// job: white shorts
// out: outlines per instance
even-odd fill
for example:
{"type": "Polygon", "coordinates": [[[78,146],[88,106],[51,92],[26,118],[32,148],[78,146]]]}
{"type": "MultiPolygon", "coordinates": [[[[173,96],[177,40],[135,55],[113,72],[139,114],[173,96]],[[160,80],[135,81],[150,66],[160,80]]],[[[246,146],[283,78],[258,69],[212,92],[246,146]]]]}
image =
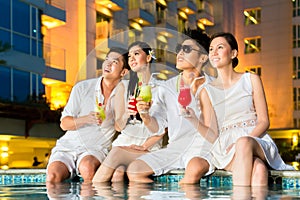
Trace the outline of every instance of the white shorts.
{"type": "Polygon", "coordinates": [[[168,172],[175,169],[185,169],[189,162],[192,158],[199,157],[204,159],[208,162],[210,166],[209,171],[205,174],[207,175],[211,174],[215,168],[211,162],[211,156],[210,152],[211,144],[199,135],[192,137],[185,137],[180,139],[180,141],[176,141],[171,143],[165,148],[152,152],[143,155],[137,159],[141,160],[151,167],[153,171],[155,176],[159,176],[168,172]]]}
{"type": "Polygon", "coordinates": [[[68,150],[64,149],[62,149],[56,146],[52,149],[51,154],[47,167],[47,171],[48,171],[48,167],[51,163],[55,161],[59,161],[65,164],[68,169],[70,173],[70,178],[72,178],[76,175],[79,175],[79,172],[78,167],[82,159],[86,156],[91,155],[98,159],[101,163],[103,162],[108,153],[109,152],[105,149],[101,150],[103,151],[97,150],[88,150],[82,147],[83,148],[77,148],[73,150],[69,149],[68,150]]]}

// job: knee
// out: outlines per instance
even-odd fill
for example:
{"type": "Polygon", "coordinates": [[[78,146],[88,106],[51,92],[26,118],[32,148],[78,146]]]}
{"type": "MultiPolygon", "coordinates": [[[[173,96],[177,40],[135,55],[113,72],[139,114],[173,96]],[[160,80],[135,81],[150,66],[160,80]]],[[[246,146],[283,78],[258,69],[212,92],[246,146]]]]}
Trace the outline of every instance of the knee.
{"type": "Polygon", "coordinates": [[[186,169],[186,170],[192,177],[196,177],[198,179],[202,177],[209,169],[209,164],[205,159],[199,158],[193,158],[189,163],[186,169]]]}
{"type": "Polygon", "coordinates": [[[93,156],[88,156],[84,158],[83,158],[79,165],[79,169],[80,173],[84,176],[84,174],[91,174],[93,175],[96,171],[100,165],[100,162],[93,156]]]}
{"type": "Polygon", "coordinates": [[[60,173],[57,171],[50,171],[48,172],[47,173],[46,178],[46,182],[57,183],[61,182],[69,176],[69,174],[67,175],[63,175],[65,174],[60,173]]]}
{"type": "Polygon", "coordinates": [[[140,178],[144,177],[148,177],[149,175],[153,174],[153,172],[146,163],[140,160],[136,160],[129,164],[129,165],[126,172],[129,180],[132,181],[133,181],[140,178]]]}
{"type": "Polygon", "coordinates": [[[245,153],[249,151],[252,151],[252,144],[251,146],[253,138],[249,137],[242,137],[240,138],[236,141],[236,152],[245,152],[245,153]]]}
{"type": "Polygon", "coordinates": [[[135,177],[138,172],[139,168],[139,161],[137,160],[132,162],[131,162],[127,168],[126,172],[129,179],[133,177],[135,177]]]}
{"type": "Polygon", "coordinates": [[[51,163],[47,169],[46,178],[46,182],[56,183],[61,182],[66,179],[70,176],[70,173],[67,168],[63,163],[59,162],[53,162],[52,165],[51,163]]]}

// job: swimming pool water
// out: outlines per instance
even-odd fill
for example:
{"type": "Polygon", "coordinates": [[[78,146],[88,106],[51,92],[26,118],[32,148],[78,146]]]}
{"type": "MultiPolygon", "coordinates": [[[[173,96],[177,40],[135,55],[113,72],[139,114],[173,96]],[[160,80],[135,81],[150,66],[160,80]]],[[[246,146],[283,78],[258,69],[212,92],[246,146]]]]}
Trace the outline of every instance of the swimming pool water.
{"type": "Polygon", "coordinates": [[[155,183],[151,184],[123,183],[105,183],[89,184],[78,182],[69,182],[58,184],[45,184],[46,179],[45,170],[10,170],[4,171],[0,174],[0,200],[28,199],[61,199],[65,200],[74,199],[145,199],[163,200],[168,199],[174,200],[199,199],[235,199],[239,200],[246,199],[300,199],[300,181],[299,172],[282,172],[272,171],[269,177],[269,187],[233,187],[230,173],[220,171],[216,171],[213,176],[205,177],[201,179],[200,184],[179,186],[178,182],[183,176],[182,171],[174,171],[174,173],[154,178],[155,183]]]}
{"type": "Polygon", "coordinates": [[[235,199],[239,200],[246,199],[296,199],[300,199],[300,189],[287,189],[277,185],[273,185],[268,187],[233,187],[230,185],[224,185],[220,187],[216,186],[187,185],[179,186],[177,182],[169,183],[138,184],[136,183],[105,183],[89,184],[78,182],[71,182],[56,184],[49,184],[35,182],[31,183],[21,183],[23,184],[13,183],[4,185],[0,185],[0,199],[6,200],[21,199],[60,199],[64,200],[75,199],[132,199],[175,200],[198,199],[235,199]]]}

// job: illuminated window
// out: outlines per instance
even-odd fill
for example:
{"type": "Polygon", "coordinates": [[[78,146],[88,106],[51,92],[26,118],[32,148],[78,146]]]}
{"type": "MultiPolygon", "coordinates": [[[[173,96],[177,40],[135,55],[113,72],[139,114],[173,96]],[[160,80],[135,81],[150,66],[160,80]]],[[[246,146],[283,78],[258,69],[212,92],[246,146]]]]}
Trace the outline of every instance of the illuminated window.
{"type": "Polygon", "coordinates": [[[186,26],[187,20],[183,18],[180,16],[178,18],[178,32],[182,32],[180,33],[184,32],[186,26]]]}
{"type": "Polygon", "coordinates": [[[246,67],[246,71],[251,72],[253,72],[259,75],[260,77],[261,75],[261,66],[252,66],[247,68],[246,67]]]}
{"type": "Polygon", "coordinates": [[[247,38],[244,39],[245,47],[245,54],[256,53],[260,52],[261,50],[261,37],[257,36],[259,37],[247,38]]]}
{"type": "Polygon", "coordinates": [[[293,57],[293,79],[300,79],[300,58],[298,55],[297,57],[293,57]]]}
{"type": "Polygon", "coordinates": [[[161,23],[165,21],[166,19],[166,14],[167,12],[166,7],[158,3],[156,5],[156,15],[157,23],[161,23]]]}
{"type": "Polygon", "coordinates": [[[294,106],[294,110],[300,110],[300,88],[293,88],[293,96],[294,106]]]}
{"type": "Polygon", "coordinates": [[[298,118],[294,118],[293,121],[294,125],[293,123],[294,127],[295,128],[299,128],[300,126],[300,119],[298,118]]]}
{"type": "Polygon", "coordinates": [[[293,48],[299,48],[300,46],[300,25],[293,25],[293,48]]]}
{"type": "Polygon", "coordinates": [[[157,60],[155,61],[160,62],[164,62],[166,58],[166,54],[167,44],[166,42],[168,41],[164,41],[160,40],[160,38],[164,38],[164,36],[158,36],[161,37],[156,40],[157,44],[156,53],[157,60]]]}
{"type": "Polygon", "coordinates": [[[292,1],[293,5],[293,17],[300,16],[300,0],[294,0],[292,1]]]}
{"type": "Polygon", "coordinates": [[[109,34],[110,24],[110,18],[98,12],[96,14],[96,38],[99,39],[103,39],[108,38],[109,34]]]}
{"type": "Polygon", "coordinates": [[[244,10],[244,23],[245,25],[256,24],[260,24],[261,22],[261,8],[251,8],[253,9],[248,9],[244,10]]]}

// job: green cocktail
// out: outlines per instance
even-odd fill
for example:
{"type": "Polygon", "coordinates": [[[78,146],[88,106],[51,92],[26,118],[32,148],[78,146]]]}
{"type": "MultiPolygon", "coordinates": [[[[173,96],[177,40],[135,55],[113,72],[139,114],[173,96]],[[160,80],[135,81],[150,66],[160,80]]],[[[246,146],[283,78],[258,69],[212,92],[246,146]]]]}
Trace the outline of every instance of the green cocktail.
{"type": "Polygon", "coordinates": [[[106,118],[106,116],[105,111],[103,107],[99,105],[97,105],[96,108],[95,112],[96,111],[98,113],[97,117],[101,119],[103,122],[106,118]]]}
{"type": "Polygon", "coordinates": [[[140,96],[143,100],[144,101],[149,103],[149,101],[150,103],[152,98],[151,85],[142,85],[140,89],[140,91],[139,98],[140,96]]]}

